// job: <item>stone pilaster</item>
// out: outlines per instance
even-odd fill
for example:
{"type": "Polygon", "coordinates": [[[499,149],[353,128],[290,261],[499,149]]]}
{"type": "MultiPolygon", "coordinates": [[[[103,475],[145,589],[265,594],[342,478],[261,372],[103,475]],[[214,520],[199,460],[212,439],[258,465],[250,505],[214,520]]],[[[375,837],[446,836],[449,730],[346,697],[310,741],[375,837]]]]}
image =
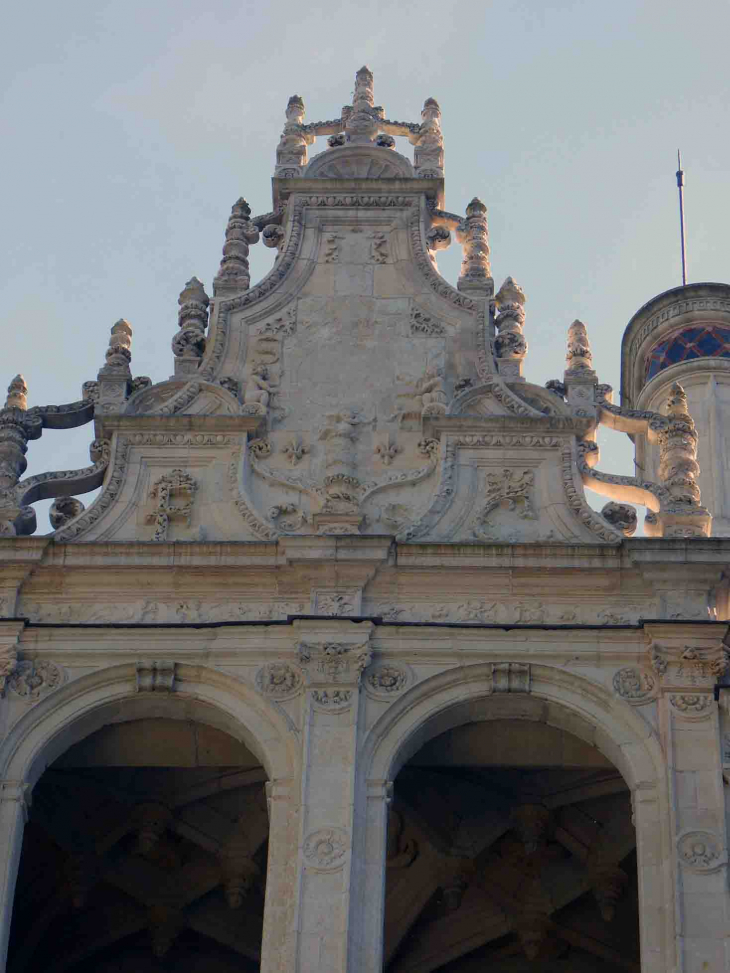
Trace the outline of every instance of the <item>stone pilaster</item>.
{"type": "Polygon", "coordinates": [[[728,862],[718,705],[714,698],[713,687],[727,668],[730,657],[721,635],[703,626],[663,626],[658,624],[646,626],[650,639],[649,664],[654,671],[657,690],[659,730],[666,757],[672,812],[677,930],[677,970],[686,973],[730,969],[730,944],[726,936],[730,915],[730,896],[728,892],[728,862]]]}
{"type": "Polygon", "coordinates": [[[0,968],[5,969],[16,881],[21,853],[24,828],[27,818],[27,812],[30,801],[30,786],[22,781],[4,780],[0,782],[0,832],[2,839],[0,846],[0,968]]]}
{"type": "Polygon", "coordinates": [[[353,838],[356,825],[354,797],[360,702],[360,676],[371,660],[370,639],[372,624],[330,620],[298,622],[298,656],[305,678],[302,799],[297,887],[299,891],[297,926],[299,933],[296,968],[299,973],[316,969],[320,973],[346,973],[354,968],[348,953],[348,927],[350,919],[353,859],[353,838]]]}

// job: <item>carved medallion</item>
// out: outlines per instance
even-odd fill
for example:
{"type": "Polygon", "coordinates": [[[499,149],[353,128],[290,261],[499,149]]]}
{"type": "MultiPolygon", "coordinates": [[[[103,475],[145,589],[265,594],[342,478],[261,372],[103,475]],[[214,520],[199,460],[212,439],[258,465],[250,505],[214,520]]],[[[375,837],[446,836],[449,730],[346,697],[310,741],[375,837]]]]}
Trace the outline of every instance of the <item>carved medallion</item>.
{"type": "Polygon", "coordinates": [[[324,828],[310,833],[305,840],[303,847],[303,855],[307,864],[315,868],[323,870],[333,870],[344,865],[348,852],[349,845],[347,832],[340,828],[324,828]]]}
{"type": "Polygon", "coordinates": [[[653,675],[645,671],[630,667],[626,667],[616,672],[613,679],[614,691],[632,705],[640,705],[652,700],[656,686],[656,682],[653,675]]]}
{"type": "Polygon", "coordinates": [[[408,685],[410,678],[409,672],[404,666],[393,663],[381,663],[368,670],[364,683],[366,691],[369,695],[379,699],[391,698],[403,692],[408,685]]]}
{"type": "Polygon", "coordinates": [[[685,866],[696,872],[708,872],[713,871],[724,864],[725,857],[722,853],[720,842],[715,834],[700,830],[687,832],[679,838],[677,843],[679,860],[685,866]]]}
{"type": "Polygon", "coordinates": [[[288,663],[280,662],[278,663],[269,663],[258,670],[255,678],[257,689],[264,695],[277,700],[288,699],[298,694],[302,688],[303,680],[301,671],[288,663]]]}
{"type": "Polygon", "coordinates": [[[59,666],[49,661],[37,660],[27,660],[18,662],[14,672],[8,678],[8,688],[11,693],[30,701],[35,701],[57,688],[63,683],[65,676],[63,669],[59,666]]]}

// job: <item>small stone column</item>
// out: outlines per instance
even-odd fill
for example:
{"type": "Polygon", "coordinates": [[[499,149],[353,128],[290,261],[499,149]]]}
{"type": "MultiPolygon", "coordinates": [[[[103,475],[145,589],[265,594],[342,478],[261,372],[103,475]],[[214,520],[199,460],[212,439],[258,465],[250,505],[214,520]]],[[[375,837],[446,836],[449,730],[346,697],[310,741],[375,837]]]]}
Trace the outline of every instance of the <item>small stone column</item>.
{"type": "Polygon", "coordinates": [[[673,822],[673,842],[677,927],[677,971],[688,973],[730,969],[730,941],[727,936],[730,919],[730,894],[728,890],[728,862],[718,705],[713,694],[714,684],[727,668],[730,655],[724,645],[727,629],[718,632],[689,624],[683,626],[654,624],[647,626],[647,634],[652,640],[648,652],[658,697],[659,730],[667,762],[673,822]]]}
{"type": "Polygon", "coordinates": [[[371,660],[370,637],[373,624],[331,620],[317,621],[298,621],[299,634],[298,655],[305,677],[306,700],[303,733],[303,766],[300,844],[298,868],[299,877],[297,973],[352,973],[359,961],[349,951],[353,869],[362,863],[353,861],[353,837],[355,828],[363,823],[356,819],[354,798],[360,702],[360,676],[371,660]]]}
{"type": "Polygon", "coordinates": [[[21,781],[5,780],[0,782],[0,968],[5,969],[16,882],[29,801],[29,785],[21,781]]]}

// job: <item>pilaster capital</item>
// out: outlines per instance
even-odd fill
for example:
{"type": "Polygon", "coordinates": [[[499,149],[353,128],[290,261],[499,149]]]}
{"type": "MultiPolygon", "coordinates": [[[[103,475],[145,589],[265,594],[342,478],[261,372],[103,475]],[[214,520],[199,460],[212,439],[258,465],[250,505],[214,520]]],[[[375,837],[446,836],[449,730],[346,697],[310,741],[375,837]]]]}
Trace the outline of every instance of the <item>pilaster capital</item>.
{"type": "Polygon", "coordinates": [[[298,620],[295,624],[299,638],[297,645],[298,662],[304,672],[306,688],[333,687],[358,688],[363,671],[371,662],[373,653],[370,642],[374,627],[371,622],[350,622],[338,619],[298,620]]]}
{"type": "Polygon", "coordinates": [[[24,821],[27,820],[28,810],[30,806],[32,797],[32,788],[30,784],[24,781],[12,780],[0,780],[0,805],[6,803],[14,803],[20,806],[23,813],[24,821]]]}
{"type": "Polygon", "coordinates": [[[649,665],[656,674],[661,691],[670,690],[701,690],[709,692],[726,671],[730,663],[730,651],[726,644],[727,626],[703,626],[687,624],[678,626],[647,625],[647,634],[649,641],[647,652],[649,665]]]}

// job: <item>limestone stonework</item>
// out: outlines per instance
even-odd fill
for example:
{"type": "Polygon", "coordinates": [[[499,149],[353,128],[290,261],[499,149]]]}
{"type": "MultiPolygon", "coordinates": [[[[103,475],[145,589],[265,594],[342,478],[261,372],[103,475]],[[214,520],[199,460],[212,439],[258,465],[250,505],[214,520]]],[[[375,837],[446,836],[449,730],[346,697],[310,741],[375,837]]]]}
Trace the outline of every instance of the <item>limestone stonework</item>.
{"type": "Polygon", "coordinates": [[[0,946],[9,973],[260,970],[264,973],[460,973],[551,969],[695,973],[730,969],[728,855],[730,744],[728,484],[722,442],[723,388],[730,366],[719,352],[666,363],[662,335],[721,324],[730,304],[730,285],[693,285],[650,302],[626,329],[622,405],[601,380],[585,323],[567,322],[566,371],[545,387],[529,383],[527,294],[511,276],[494,293],[486,205],[475,197],[460,216],[444,209],[444,145],[439,104],[429,97],[418,122],[391,121],[375,102],[373,74],[359,70],[353,100],[334,120],[306,123],[304,99],[292,96],[275,162],[272,211],[256,217],[242,197],[233,206],[212,299],[194,275],[182,289],[172,378],[158,382],[132,374],[132,327],[122,319],[113,326],[104,365],[71,404],[37,406],[21,375],[12,379],[0,422],[0,946]],[[88,468],[23,477],[29,445],[45,432],[93,423],[88,468]],[[637,443],[637,476],[602,471],[596,437],[601,424],[629,435],[637,443]],[[250,287],[249,248],[260,241],[277,252],[269,275],[250,287]],[[457,287],[439,275],[436,255],[454,240],[464,249],[457,287]],[[50,534],[36,534],[35,501],[53,498],[50,534]],[[587,503],[585,488],[609,498],[600,514],[587,503]],[[414,145],[413,162],[396,148],[399,137],[414,145]],[[316,136],[328,136],[326,149],[308,158],[316,136]],[[88,507],[75,497],[102,488],[88,507]],[[636,503],[648,511],[639,537],[636,503]]]}

